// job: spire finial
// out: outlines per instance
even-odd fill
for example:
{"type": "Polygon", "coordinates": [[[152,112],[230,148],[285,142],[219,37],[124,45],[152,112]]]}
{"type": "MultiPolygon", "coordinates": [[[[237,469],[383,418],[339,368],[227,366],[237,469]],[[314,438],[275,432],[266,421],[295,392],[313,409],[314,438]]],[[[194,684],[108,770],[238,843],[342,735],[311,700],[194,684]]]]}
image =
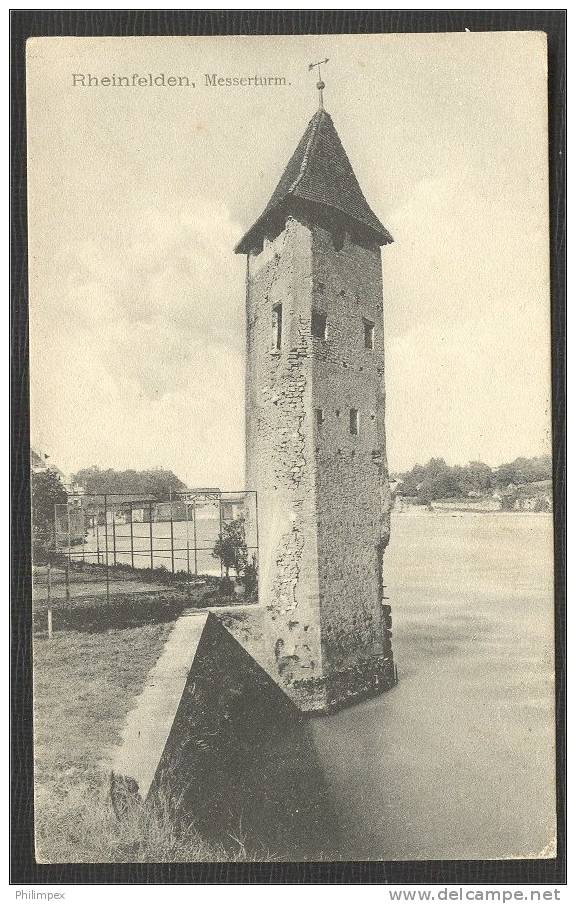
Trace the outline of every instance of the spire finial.
{"type": "Polygon", "coordinates": [[[326,59],[315,63],[310,63],[308,68],[310,72],[313,68],[318,68],[318,81],[316,86],[319,92],[319,110],[324,110],[323,99],[323,89],[325,88],[325,84],[322,80],[320,67],[330,61],[327,57],[326,59]]]}

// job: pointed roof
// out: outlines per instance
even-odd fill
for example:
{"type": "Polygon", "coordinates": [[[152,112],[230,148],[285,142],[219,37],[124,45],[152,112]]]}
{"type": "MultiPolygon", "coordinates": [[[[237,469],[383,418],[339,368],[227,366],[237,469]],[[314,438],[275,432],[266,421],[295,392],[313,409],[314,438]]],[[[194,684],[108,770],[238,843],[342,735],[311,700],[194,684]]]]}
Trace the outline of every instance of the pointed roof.
{"type": "Polygon", "coordinates": [[[390,234],[372,211],[363,194],[330,116],[324,109],[319,109],[311,119],[274,192],[263,213],[238,244],[235,249],[236,253],[248,253],[252,242],[271,214],[292,198],[319,204],[337,211],[372,232],[378,244],[388,244],[393,241],[390,234]]]}

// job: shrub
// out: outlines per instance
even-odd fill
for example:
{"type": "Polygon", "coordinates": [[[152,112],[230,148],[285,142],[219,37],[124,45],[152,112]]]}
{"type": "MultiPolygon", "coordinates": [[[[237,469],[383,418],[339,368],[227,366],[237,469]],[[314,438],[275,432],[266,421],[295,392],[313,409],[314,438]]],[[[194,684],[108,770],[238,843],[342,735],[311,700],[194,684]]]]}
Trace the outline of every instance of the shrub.
{"type": "Polygon", "coordinates": [[[502,495],[501,505],[503,511],[514,511],[516,502],[518,501],[519,496],[517,492],[509,492],[502,495]]]}
{"type": "Polygon", "coordinates": [[[246,540],[244,519],[240,518],[225,524],[217,539],[212,553],[213,557],[220,560],[225,570],[225,577],[228,581],[230,569],[234,569],[237,576],[242,577],[248,561],[248,552],[246,540]]]}
{"type": "Polygon", "coordinates": [[[234,582],[227,576],[226,576],[220,580],[219,588],[221,593],[222,593],[226,596],[231,596],[234,592],[234,582]]]}
{"type": "Polygon", "coordinates": [[[244,571],[243,580],[246,597],[252,597],[256,595],[258,587],[258,572],[255,555],[252,558],[252,562],[247,565],[246,566],[244,571]]]}
{"type": "MultiPolygon", "coordinates": [[[[189,604],[185,598],[168,598],[158,595],[144,594],[128,594],[115,597],[109,606],[101,602],[92,605],[76,606],[72,608],[55,607],[52,611],[52,621],[54,630],[68,630],[86,632],[95,632],[175,621],[189,604]]],[[[46,631],[46,610],[44,606],[34,611],[34,628],[38,631],[46,631]]]]}
{"type": "Polygon", "coordinates": [[[52,470],[31,473],[32,533],[34,562],[44,562],[50,550],[54,550],[55,534],[55,505],[67,503],[67,494],[59,475],[52,470]]]}

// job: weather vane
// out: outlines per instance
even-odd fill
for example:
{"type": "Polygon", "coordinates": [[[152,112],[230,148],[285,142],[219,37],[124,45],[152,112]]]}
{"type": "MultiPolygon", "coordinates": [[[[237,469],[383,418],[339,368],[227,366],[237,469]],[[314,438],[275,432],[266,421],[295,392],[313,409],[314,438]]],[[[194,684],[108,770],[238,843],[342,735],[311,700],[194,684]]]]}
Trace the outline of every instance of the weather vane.
{"type": "Polygon", "coordinates": [[[320,67],[330,61],[327,57],[326,59],[315,63],[310,63],[308,68],[310,72],[314,68],[318,68],[318,77],[317,88],[319,92],[319,109],[323,109],[323,89],[325,88],[325,84],[322,80],[320,67]]]}

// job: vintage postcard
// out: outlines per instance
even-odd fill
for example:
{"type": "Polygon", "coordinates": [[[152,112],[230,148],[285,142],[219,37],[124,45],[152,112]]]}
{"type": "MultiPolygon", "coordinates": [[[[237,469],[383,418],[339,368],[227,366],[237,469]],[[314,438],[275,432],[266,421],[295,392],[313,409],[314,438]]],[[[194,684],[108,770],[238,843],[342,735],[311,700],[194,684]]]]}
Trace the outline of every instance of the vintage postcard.
{"type": "Polygon", "coordinates": [[[230,37],[31,38],[27,44],[27,101],[33,566],[35,841],[39,863],[249,861],[378,861],[551,858],[556,854],[553,553],[546,35],[538,32],[230,37]]]}

